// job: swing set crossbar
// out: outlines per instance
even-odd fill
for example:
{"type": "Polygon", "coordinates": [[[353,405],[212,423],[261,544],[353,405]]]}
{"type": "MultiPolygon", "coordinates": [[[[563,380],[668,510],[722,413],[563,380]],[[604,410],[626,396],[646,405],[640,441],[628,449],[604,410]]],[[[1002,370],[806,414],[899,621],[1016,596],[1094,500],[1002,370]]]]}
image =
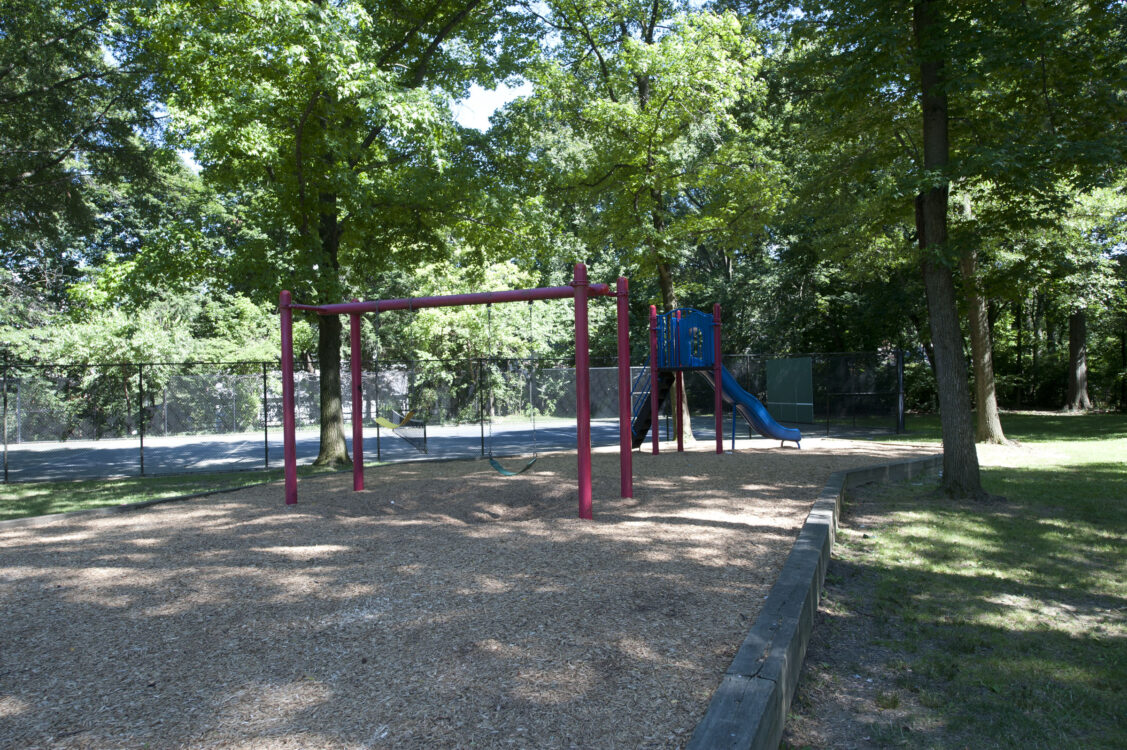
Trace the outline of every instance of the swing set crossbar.
{"type": "MultiPolygon", "coordinates": [[[[313,312],[319,315],[350,315],[353,414],[359,413],[361,397],[360,361],[360,316],[364,313],[544,300],[574,298],[578,469],[579,473],[579,517],[592,519],[592,488],[588,298],[601,296],[617,298],[621,497],[632,498],[632,452],[628,326],[628,280],[620,276],[615,286],[589,283],[585,264],[577,262],[572,285],[439,296],[349,302],[321,305],[296,304],[288,290],[280,292],[279,312],[281,325],[284,459],[285,467],[285,503],[289,505],[297,503],[296,449],[296,428],[294,396],[292,315],[294,310],[313,312]]],[[[361,420],[353,419],[353,454],[354,490],[364,490],[363,465],[363,440],[361,420]]],[[[526,466],[510,475],[522,473],[535,462],[535,457],[526,466]]]]}
{"type": "MultiPolygon", "coordinates": [[[[516,302],[575,298],[575,286],[559,286],[522,290],[508,290],[452,295],[381,300],[359,301],[321,305],[290,304],[291,309],[315,312],[321,315],[359,314],[397,310],[414,310],[432,308],[494,304],[516,302]]],[[[617,296],[616,291],[609,284],[587,284],[587,296],[617,296]]]]}

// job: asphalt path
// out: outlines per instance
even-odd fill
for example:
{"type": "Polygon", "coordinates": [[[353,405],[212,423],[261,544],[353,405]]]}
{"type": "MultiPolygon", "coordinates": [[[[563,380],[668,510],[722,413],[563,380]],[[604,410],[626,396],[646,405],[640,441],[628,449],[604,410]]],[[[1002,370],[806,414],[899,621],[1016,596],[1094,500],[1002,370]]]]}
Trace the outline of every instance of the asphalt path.
{"type": "MultiPolygon", "coordinates": [[[[490,451],[496,456],[528,455],[536,451],[571,450],[577,446],[575,421],[555,420],[537,423],[535,430],[529,422],[493,426],[492,430],[475,425],[427,427],[427,454],[422,453],[388,429],[364,428],[364,462],[386,461],[390,462],[434,459],[477,458],[490,451]]],[[[222,435],[202,435],[167,437],[145,437],[143,450],[144,474],[150,475],[258,469],[282,467],[283,451],[281,430],[272,427],[265,439],[262,432],[222,435]]],[[[141,454],[139,438],[89,441],[43,442],[8,445],[6,459],[8,481],[66,480],[138,476],[141,472],[141,454]]],[[[319,433],[311,429],[297,432],[298,464],[311,464],[319,451],[319,433]]],[[[616,445],[619,439],[618,422],[613,420],[592,420],[592,445],[616,445]]],[[[351,454],[351,432],[348,428],[348,449],[351,454]]]]}

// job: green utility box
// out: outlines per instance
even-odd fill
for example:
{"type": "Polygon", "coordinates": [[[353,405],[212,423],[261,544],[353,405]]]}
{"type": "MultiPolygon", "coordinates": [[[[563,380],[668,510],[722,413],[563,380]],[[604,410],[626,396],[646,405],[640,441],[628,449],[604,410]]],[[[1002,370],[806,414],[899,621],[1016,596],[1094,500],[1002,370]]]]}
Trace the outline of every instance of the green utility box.
{"type": "Polygon", "coordinates": [[[798,358],[767,360],[767,406],[770,413],[777,421],[808,424],[814,422],[812,374],[812,357],[800,357],[798,358]]]}

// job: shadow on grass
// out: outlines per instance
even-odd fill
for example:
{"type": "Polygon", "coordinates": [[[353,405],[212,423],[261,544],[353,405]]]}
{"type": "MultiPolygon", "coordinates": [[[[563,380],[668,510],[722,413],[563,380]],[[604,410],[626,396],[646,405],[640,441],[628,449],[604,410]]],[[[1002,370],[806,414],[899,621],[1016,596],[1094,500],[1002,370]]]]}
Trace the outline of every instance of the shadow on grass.
{"type": "MultiPolygon", "coordinates": [[[[913,746],[947,746],[950,739],[974,740],[981,746],[1050,747],[1127,747],[1127,639],[1123,634],[1123,612],[1127,607],[1127,599],[1052,586],[1038,586],[994,577],[932,573],[880,565],[854,572],[841,565],[838,575],[874,576],[878,581],[870,613],[877,621],[878,645],[897,648],[908,666],[897,675],[897,686],[915,696],[932,719],[908,722],[908,726],[938,726],[947,738],[931,743],[913,742],[913,746]]],[[[890,728],[894,736],[903,726],[890,728]]]]}
{"type": "MultiPolygon", "coordinates": [[[[1121,414],[1022,412],[1002,412],[1001,417],[1002,427],[1007,438],[1023,442],[1078,441],[1088,440],[1097,441],[1127,438],[1127,415],[1121,414]]],[[[920,440],[941,440],[940,416],[933,414],[913,414],[906,417],[907,433],[878,439],[907,441],[920,440]]]]}
{"type": "Polygon", "coordinates": [[[856,490],[847,505],[842,538],[827,575],[827,604],[821,608],[804,678],[814,683],[800,699],[799,737],[808,715],[826,716],[824,703],[833,703],[842,721],[877,746],[928,747],[1127,748],[1127,566],[1123,553],[1127,532],[1127,471],[1121,463],[1101,462],[1049,467],[988,469],[985,478],[991,491],[1006,495],[1011,501],[991,504],[961,504],[938,498],[933,485],[870,486],[856,490]]]}

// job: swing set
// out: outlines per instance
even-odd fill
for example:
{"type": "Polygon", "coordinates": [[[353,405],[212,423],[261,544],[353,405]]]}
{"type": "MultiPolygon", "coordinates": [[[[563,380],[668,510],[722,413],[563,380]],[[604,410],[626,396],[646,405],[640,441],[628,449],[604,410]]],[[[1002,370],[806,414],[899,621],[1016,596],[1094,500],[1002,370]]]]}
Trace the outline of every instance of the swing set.
{"type": "MultiPolygon", "coordinates": [[[[285,488],[286,505],[297,504],[297,490],[292,317],[294,310],[310,311],[322,316],[347,314],[350,319],[351,369],[353,414],[361,414],[362,404],[360,315],[386,311],[461,306],[570,298],[574,299],[579,518],[592,519],[592,484],[589,332],[588,325],[588,301],[590,297],[614,297],[617,301],[617,329],[620,483],[621,497],[632,498],[631,390],[628,333],[628,280],[620,276],[616,286],[589,283],[585,264],[576,263],[572,284],[565,286],[390,300],[356,301],[324,305],[294,304],[289,291],[283,290],[280,295],[281,346],[285,488]]],[[[353,491],[364,490],[362,420],[355,417],[352,422],[353,491]]],[[[490,464],[503,475],[515,476],[524,472],[538,459],[537,454],[518,471],[506,470],[492,454],[492,423],[490,419],[490,464]]],[[[385,419],[392,429],[403,426],[385,419]]],[[[404,424],[413,416],[409,413],[403,419],[404,424]]]]}
{"type": "MultiPolygon", "coordinates": [[[[535,419],[535,407],[532,381],[535,365],[527,369],[529,373],[529,397],[533,447],[533,455],[523,466],[513,471],[503,466],[494,454],[493,423],[493,416],[491,411],[489,421],[489,443],[488,460],[491,466],[501,475],[511,477],[522,474],[533,466],[538,459],[538,448],[535,419]]],[[[492,327],[492,304],[486,303],[487,339],[491,349],[493,344],[492,327]]],[[[532,306],[533,300],[529,299],[528,303],[529,319],[527,330],[532,343],[532,306]]],[[[493,395],[492,378],[490,378],[490,403],[493,403],[493,395]]],[[[535,358],[535,350],[533,356],[535,358]]]]}

